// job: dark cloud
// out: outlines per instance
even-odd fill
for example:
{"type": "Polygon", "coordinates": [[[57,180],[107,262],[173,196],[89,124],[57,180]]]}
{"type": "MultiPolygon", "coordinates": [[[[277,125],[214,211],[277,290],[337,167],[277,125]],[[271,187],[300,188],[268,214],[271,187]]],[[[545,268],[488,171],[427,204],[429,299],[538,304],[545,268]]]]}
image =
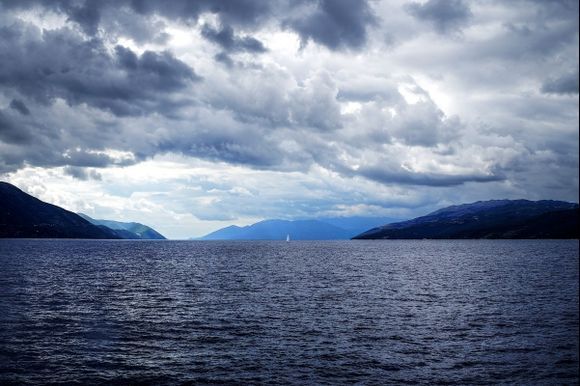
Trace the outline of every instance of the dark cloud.
{"type": "Polygon", "coordinates": [[[14,99],[13,99],[10,104],[9,106],[23,115],[30,115],[30,111],[25,104],[25,103],[20,100],[14,99]]]}
{"type": "Polygon", "coordinates": [[[83,104],[109,111],[118,116],[142,115],[151,113],[170,114],[179,106],[167,95],[184,88],[191,82],[200,79],[191,68],[168,52],[156,52],[146,51],[139,56],[127,48],[117,46],[114,53],[110,53],[102,41],[97,38],[85,40],[67,28],[40,31],[28,26],[14,24],[10,26],[0,28],[0,56],[4,57],[0,70],[0,85],[8,87],[33,100],[46,104],[52,103],[57,98],[63,99],[71,105],[83,104]]]}
{"type": "Polygon", "coordinates": [[[360,49],[365,45],[367,37],[367,27],[375,22],[375,17],[366,0],[321,0],[313,11],[293,20],[288,21],[288,25],[300,35],[303,44],[305,44],[310,40],[323,45],[333,50],[346,48],[351,49],[360,49]]]}
{"type": "Polygon", "coordinates": [[[397,184],[422,186],[445,187],[461,185],[470,182],[486,182],[501,181],[506,179],[506,177],[498,174],[462,174],[462,175],[410,172],[403,169],[393,171],[377,166],[365,166],[356,171],[356,174],[384,184],[397,184]]]}
{"type": "Polygon", "coordinates": [[[179,20],[188,22],[196,21],[201,14],[208,12],[216,14],[227,24],[244,25],[254,25],[270,14],[272,6],[275,2],[266,2],[259,0],[198,0],[194,1],[186,0],[161,1],[155,0],[56,0],[50,1],[34,0],[0,0],[1,4],[8,9],[26,9],[33,6],[37,6],[67,15],[68,19],[76,23],[89,35],[96,35],[104,15],[112,18],[116,15],[106,13],[110,10],[128,9],[142,16],[149,16],[156,15],[173,20],[179,20]]]}
{"type": "Polygon", "coordinates": [[[196,23],[203,13],[214,13],[224,27],[217,31],[204,27],[204,36],[227,50],[233,49],[257,53],[264,52],[265,48],[261,42],[251,37],[234,37],[232,26],[251,31],[272,20],[286,20],[283,24],[297,32],[305,45],[310,40],[332,49],[360,49],[366,42],[368,26],[376,20],[366,0],[320,0],[314,6],[303,0],[282,0],[274,1],[252,0],[198,0],[194,1],[184,0],[161,1],[153,0],[103,0],[99,1],[81,0],[58,0],[47,2],[36,0],[19,1],[7,0],[0,1],[8,9],[23,9],[36,6],[66,15],[68,21],[76,23],[86,35],[94,37],[106,28],[110,32],[116,31],[133,37],[138,41],[145,39],[161,39],[154,22],[142,23],[138,19],[156,16],[189,24],[196,23]],[[289,19],[288,14],[294,15],[289,19]]]}
{"type": "Polygon", "coordinates": [[[361,48],[366,42],[368,26],[374,22],[375,18],[366,0],[320,0],[315,7],[303,7],[304,1],[277,1],[245,0],[232,1],[224,0],[181,1],[161,2],[149,0],[132,0],[129,5],[137,12],[144,15],[155,14],[168,18],[188,21],[197,20],[199,16],[205,12],[217,14],[223,27],[218,31],[206,26],[202,30],[203,36],[228,51],[232,50],[260,53],[265,51],[263,44],[253,37],[235,37],[231,25],[253,30],[270,19],[283,19],[290,11],[305,8],[304,14],[299,11],[299,15],[284,23],[297,32],[305,44],[309,40],[322,44],[332,49],[348,48],[353,49],[361,48]]]}
{"type": "Polygon", "coordinates": [[[241,37],[235,36],[233,28],[230,26],[223,26],[218,30],[206,25],[202,29],[202,36],[216,44],[217,44],[223,49],[228,52],[244,52],[261,53],[266,52],[266,49],[262,42],[252,37],[247,36],[245,37],[241,37]]]}
{"type": "MultiPolygon", "coordinates": [[[[240,136],[239,135],[223,138],[197,138],[198,142],[190,144],[187,149],[183,149],[182,153],[184,154],[215,161],[224,161],[233,164],[250,166],[259,169],[276,169],[281,163],[282,159],[281,154],[272,150],[277,148],[272,144],[268,145],[268,141],[258,140],[240,136]]],[[[179,145],[171,146],[171,151],[179,150],[179,145]]]]}
{"type": "Polygon", "coordinates": [[[552,94],[579,94],[579,73],[577,68],[576,71],[565,74],[560,76],[556,78],[549,79],[542,84],[541,90],[543,93],[552,94]]]}
{"type": "Polygon", "coordinates": [[[25,144],[29,142],[32,138],[31,134],[26,128],[19,124],[17,120],[12,117],[6,112],[0,111],[0,142],[4,142],[10,144],[25,144]]]}
{"type": "Polygon", "coordinates": [[[16,0],[0,0],[0,4],[6,9],[30,9],[34,7],[39,7],[63,14],[67,16],[67,20],[78,24],[85,33],[92,35],[97,33],[98,28],[101,17],[101,9],[110,5],[110,0],[97,1],[83,0],[79,1],[71,0],[54,0],[50,1],[32,0],[26,0],[22,1],[16,0]]]}
{"type": "Polygon", "coordinates": [[[234,62],[230,56],[226,53],[224,52],[220,52],[214,56],[214,59],[218,62],[222,63],[228,67],[233,67],[234,63],[234,62]]]}
{"type": "Polygon", "coordinates": [[[80,180],[102,180],[102,175],[93,169],[89,169],[81,167],[71,166],[66,166],[64,169],[64,173],[73,177],[80,180]]]}
{"type": "Polygon", "coordinates": [[[467,24],[472,15],[472,13],[467,3],[462,0],[430,0],[424,3],[412,2],[405,7],[410,14],[418,19],[432,24],[438,32],[443,34],[458,31],[467,24]]]}
{"type": "Polygon", "coordinates": [[[526,6],[524,7],[533,6],[538,7],[538,11],[537,13],[538,17],[545,20],[548,19],[555,19],[557,20],[573,18],[578,20],[580,3],[576,0],[521,0],[515,3],[519,6],[526,6]]]}
{"type": "Polygon", "coordinates": [[[250,26],[254,25],[270,14],[272,8],[276,2],[256,0],[238,0],[234,1],[226,0],[199,0],[195,1],[183,0],[166,1],[146,0],[130,0],[128,2],[132,9],[141,14],[155,14],[172,19],[185,20],[196,20],[203,12],[210,12],[218,15],[225,24],[231,24],[245,26],[250,26]]]}
{"type": "Polygon", "coordinates": [[[578,30],[578,23],[568,18],[556,21],[548,19],[534,22],[518,24],[510,23],[505,23],[506,34],[499,39],[492,42],[496,47],[495,57],[516,60],[520,60],[530,58],[545,58],[549,55],[561,50],[574,40],[578,30]]]}
{"type": "Polygon", "coordinates": [[[122,166],[127,166],[135,163],[135,159],[124,159],[118,160],[105,153],[96,151],[90,151],[85,149],[77,148],[75,149],[67,149],[62,155],[62,164],[78,167],[97,167],[101,168],[111,166],[109,165],[122,166]]]}
{"type": "Polygon", "coordinates": [[[244,165],[259,169],[280,169],[283,165],[285,152],[279,150],[279,146],[268,132],[270,128],[247,122],[242,122],[235,120],[230,112],[208,112],[207,116],[200,116],[195,123],[196,130],[192,130],[191,124],[182,124],[179,129],[175,129],[152,147],[145,148],[147,155],[167,153],[179,153],[189,156],[214,161],[223,161],[233,164],[244,165]]]}
{"type": "Polygon", "coordinates": [[[69,16],[69,19],[79,24],[87,34],[92,35],[96,34],[99,26],[101,15],[100,5],[99,2],[91,1],[85,1],[83,5],[78,6],[68,2],[62,2],[62,6],[69,16]]]}

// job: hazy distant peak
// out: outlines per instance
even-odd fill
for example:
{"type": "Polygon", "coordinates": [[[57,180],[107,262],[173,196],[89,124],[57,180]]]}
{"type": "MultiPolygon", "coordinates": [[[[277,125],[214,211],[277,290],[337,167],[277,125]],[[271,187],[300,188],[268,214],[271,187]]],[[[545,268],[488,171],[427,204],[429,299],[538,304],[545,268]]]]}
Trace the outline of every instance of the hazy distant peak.
{"type": "Polygon", "coordinates": [[[285,240],[288,234],[292,240],[314,240],[347,239],[379,223],[383,223],[389,219],[369,217],[365,218],[361,217],[353,218],[351,222],[346,216],[345,218],[323,219],[308,219],[292,220],[270,219],[263,220],[253,224],[242,227],[231,225],[201,237],[202,240],[285,240]]]}
{"type": "Polygon", "coordinates": [[[120,235],[124,238],[147,239],[165,239],[165,237],[149,226],[136,222],[123,222],[111,220],[98,219],[94,219],[87,215],[79,212],[79,216],[80,216],[95,225],[104,226],[115,231],[123,231],[120,235]]]}

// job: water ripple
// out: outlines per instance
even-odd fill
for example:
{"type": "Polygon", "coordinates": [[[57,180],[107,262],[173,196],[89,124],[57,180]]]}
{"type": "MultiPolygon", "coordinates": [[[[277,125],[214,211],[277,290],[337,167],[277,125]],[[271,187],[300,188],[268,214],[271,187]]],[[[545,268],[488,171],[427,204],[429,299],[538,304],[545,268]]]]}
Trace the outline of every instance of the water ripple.
{"type": "Polygon", "coordinates": [[[268,242],[179,242],[44,240],[0,240],[0,385],[8,384],[193,384],[491,384],[578,384],[578,241],[444,241],[268,242]]]}

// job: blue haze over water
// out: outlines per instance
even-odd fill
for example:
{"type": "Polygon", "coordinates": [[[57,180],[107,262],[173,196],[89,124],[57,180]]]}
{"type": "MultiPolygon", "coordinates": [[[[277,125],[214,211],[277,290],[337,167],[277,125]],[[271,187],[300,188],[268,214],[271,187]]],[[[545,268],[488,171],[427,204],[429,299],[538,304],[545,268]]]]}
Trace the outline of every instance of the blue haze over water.
{"type": "Polygon", "coordinates": [[[419,384],[456,383],[578,384],[579,307],[578,300],[578,241],[532,240],[468,240],[260,242],[32,240],[0,240],[0,384],[25,383],[100,383],[203,384],[219,382],[247,384],[381,384],[398,383],[419,384]]]}

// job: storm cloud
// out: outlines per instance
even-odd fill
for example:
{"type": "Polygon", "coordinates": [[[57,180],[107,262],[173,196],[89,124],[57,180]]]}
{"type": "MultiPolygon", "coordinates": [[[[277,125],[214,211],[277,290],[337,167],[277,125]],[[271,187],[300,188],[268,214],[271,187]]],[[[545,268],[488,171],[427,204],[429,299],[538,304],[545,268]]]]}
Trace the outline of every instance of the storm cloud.
{"type": "Polygon", "coordinates": [[[579,73],[577,68],[576,71],[567,73],[555,78],[547,79],[542,86],[541,91],[545,93],[560,94],[579,94],[579,73]]]}
{"type": "Polygon", "coordinates": [[[304,16],[289,21],[288,25],[300,35],[303,44],[305,44],[310,40],[322,44],[327,47],[333,49],[349,48],[354,49],[360,48],[366,43],[367,33],[367,28],[375,21],[374,16],[369,6],[366,1],[352,0],[320,0],[311,12],[309,12],[304,16]]]}
{"type": "Polygon", "coordinates": [[[413,2],[407,5],[407,9],[409,13],[418,19],[432,24],[439,33],[445,33],[454,32],[467,25],[469,20],[473,15],[466,1],[462,0],[429,0],[424,3],[413,2]]]}
{"type": "Polygon", "coordinates": [[[23,102],[19,100],[13,99],[10,103],[9,107],[15,110],[24,115],[30,115],[30,111],[27,107],[23,102]]]}
{"type": "Polygon", "coordinates": [[[234,35],[233,27],[229,26],[224,26],[218,30],[206,25],[202,30],[202,36],[211,41],[221,46],[224,50],[234,52],[239,51],[243,51],[257,53],[262,53],[266,51],[266,49],[260,41],[251,37],[239,37],[234,35]]]}
{"type": "Polygon", "coordinates": [[[7,87],[39,103],[48,104],[59,98],[71,105],[83,103],[109,111],[118,116],[140,115],[155,111],[164,113],[163,109],[171,110],[177,104],[165,95],[170,93],[184,88],[188,82],[196,81],[200,79],[191,68],[168,52],[158,52],[146,51],[139,56],[128,48],[116,46],[113,53],[97,38],[85,40],[68,28],[46,31],[42,31],[32,26],[18,23],[1,28],[0,54],[4,58],[0,75],[0,85],[7,87]]]}

